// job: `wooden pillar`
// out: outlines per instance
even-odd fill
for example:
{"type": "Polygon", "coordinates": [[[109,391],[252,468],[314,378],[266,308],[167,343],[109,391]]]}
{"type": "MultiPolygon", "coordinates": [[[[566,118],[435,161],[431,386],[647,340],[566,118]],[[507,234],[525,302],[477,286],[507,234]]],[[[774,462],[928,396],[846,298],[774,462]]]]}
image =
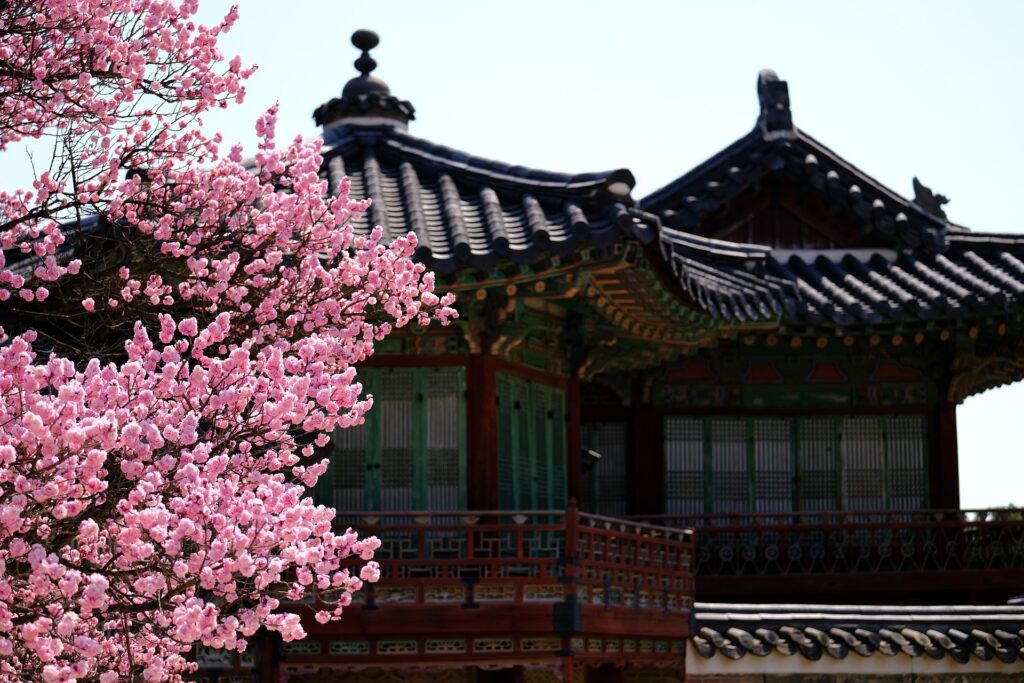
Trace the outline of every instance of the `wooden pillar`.
{"type": "Polygon", "coordinates": [[[929,507],[958,509],[960,505],[959,488],[958,455],[956,415],[956,404],[942,399],[933,410],[929,471],[929,507]]]}
{"type": "Polygon", "coordinates": [[[631,482],[632,500],[631,513],[636,514],[659,514],[664,512],[665,490],[665,474],[663,432],[663,417],[648,403],[636,403],[632,412],[633,418],[631,428],[632,462],[631,482]]]}
{"type": "Polygon", "coordinates": [[[493,355],[485,353],[470,354],[467,372],[467,506],[473,510],[495,510],[499,505],[497,405],[497,382],[496,359],[493,355]]]}
{"type": "Polygon", "coordinates": [[[279,668],[279,662],[280,658],[277,653],[278,641],[278,636],[274,633],[264,630],[260,645],[260,677],[261,683],[278,683],[281,679],[279,668]]]}
{"type": "Polygon", "coordinates": [[[582,451],[581,381],[575,376],[569,380],[566,392],[566,468],[569,499],[576,501],[582,507],[583,499],[582,451]]]}

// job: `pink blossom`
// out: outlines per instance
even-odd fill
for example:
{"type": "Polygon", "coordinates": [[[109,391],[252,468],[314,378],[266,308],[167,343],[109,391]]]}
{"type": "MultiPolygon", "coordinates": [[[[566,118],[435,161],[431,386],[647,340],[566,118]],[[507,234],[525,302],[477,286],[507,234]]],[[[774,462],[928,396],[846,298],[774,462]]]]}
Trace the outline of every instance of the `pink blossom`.
{"type": "Polygon", "coordinates": [[[349,197],[347,182],[331,197],[321,176],[320,139],[276,144],[276,106],[259,118],[255,168],[244,168],[241,146],[221,153],[219,135],[204,135],[197,120],[205,111],[242,99],[251,68],[222,56],[216,42],[237,21],[236,9],[210,28],[197,25],[195,0],[17,0],[0,4],[0,90],[0,152],[22,139],[55,134],[60,157],[25,190],[0,193],[0,248],[35,260],[30,274],[0,257],[0,305],[14,308],[16,297],[59,311],[67,338],[49,334],[54,352],[37,356],[32,321],[0,332],[7,341],[0,349],[0,538],[0,680],[178,681],[193,668],[185,656],[195,645],[244,648],[246,638],[263,626],[289,640],[304,637],[300,615],[281,601],[314,598],[317,621],[337,619],[363,581],[377,581],[379,540],[332,530],[333,510],[313,504],[308,491],[327,468],[297,436],[302,431],[324,446],[333,430],[361,423],[373,397],[363,396],[356,369],[388,333],[410,324],[445,324],[453,318],[452,296],[435,294],[433,276],[413,260],[415,234],[384,242],[382,229],[358,235],[349,222],[369,204],[349,197]],[[117,228],[117,248],[88,250],[64,265],[67,237],[62,224],[98,214],[117,228]]]}

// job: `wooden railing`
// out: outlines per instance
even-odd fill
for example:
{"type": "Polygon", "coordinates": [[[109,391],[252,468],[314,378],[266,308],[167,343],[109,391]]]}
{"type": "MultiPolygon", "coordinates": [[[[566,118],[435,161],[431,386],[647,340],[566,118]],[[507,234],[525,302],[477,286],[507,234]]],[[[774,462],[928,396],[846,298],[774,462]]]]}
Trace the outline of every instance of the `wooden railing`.
{"type": "Polygon", "coordinates": [[[363,606],[374,607],[387,602],[416,604],[456,602],[466,606],[494,603],[525,603],[562,600],[574,594],[582,603],[601,604],[608,608],[657,609],[668,612],[688,610],[692,602],[694,545],[691,531],[580,513],[574,506],[565,511],[509,511],[362,513],[339,516],[338,523],[356,529],[361,536],[377,535],[383,543],[375,558],[381,565],[381,581],[363,590],[363,606]]]}
{"type": "Polygon", "coordinates": [[[645,521],[670,527],[693,527],[698,537],[696,573],[699,577],[881,573],[894,572],[1024,571],[1024,521],[1019,510],[978,509],[865,512],[809,512],[719,515],[664,515],[644,517],[645,521]]]}

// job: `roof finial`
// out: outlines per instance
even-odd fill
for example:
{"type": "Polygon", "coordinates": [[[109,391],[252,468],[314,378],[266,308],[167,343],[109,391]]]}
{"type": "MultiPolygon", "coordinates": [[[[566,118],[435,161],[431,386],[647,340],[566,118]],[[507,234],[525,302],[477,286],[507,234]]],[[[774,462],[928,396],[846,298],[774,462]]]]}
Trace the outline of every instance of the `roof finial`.
{"type": "Polygon", "coordinates": [[[770,69],[762,69],[759,74],[757,89],[761,110],[757,126],[767,135],[773,133],[793,131],[793,127],[787,81],[780,80],[776,72],[770,69]]]}
{"type": "Polygon", "coordinates": [[[354,32],[351,37],[351,41],[354,46],[362,51],[362,54],[355,60],[354,65],[363,77],[368,77],[370,73],[377,67],[377,62],[369,55],[369,51],[379,44],[379,37],[377,33],[371,30],[365,29],[361,29],[354,32]]]}
{"type": "Polygon", "coordinates": [[[368,53],[381,42],[378,34],[370,30],[362,29],[352,33],[351,43],[362,52],[353,64],[360,74],[347,82],[340,98],[335,98],[317,108],[313,116],[318,124],[327,127],[341,123],[357,125],[399,125],[403,127],[414,117],[414,109],[411,104],[392,95],[388,86],[383,80],[371,74],[378,64],[368,53]]]}

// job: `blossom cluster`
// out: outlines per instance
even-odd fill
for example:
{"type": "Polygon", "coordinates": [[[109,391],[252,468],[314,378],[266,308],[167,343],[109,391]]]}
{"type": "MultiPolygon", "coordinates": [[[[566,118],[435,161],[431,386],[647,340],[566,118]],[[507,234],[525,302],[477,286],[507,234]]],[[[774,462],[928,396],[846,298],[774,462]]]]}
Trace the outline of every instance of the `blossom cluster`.
{"type": "Polygon", "coordinates": [[[0,151],[22,138],[53,136],[58,142],[51,167],[34,178],[33,189],[0,194],[0,310],[7,324],[0,350],[0,681],[175,681],[191,668],[187,654],[196,646],[239,649],[261,627],[291,639],[304,636],[301,617],[291,605],[312,598],[319,622],[339,618],[355,590],[380,575],[372,556],[380,541],[333,528],[334,510],[312,503],[307,491],[328,468],[318,454],[334,430],[360,423],[373,398],[363,394],[355,369],[387,334],[407,324],[447,323],[454,315],[451,295],[437,296],[432,275],[412,261],[416,235],[357,234],[350,223],[369,203],[350,198],[347,183],[331,196],[321,175],[320,139],[276,144],[276,107],[257,120],[258,150],[247,164],[238,146],[222,155],[219,136],[205,136],[197,125],[200,113],[243,97],[242,83],[253,72],[236,58],[225,63],[215,42],[235,22],[235,10],[213,28],[195,26],[195,0],[17,0],[0,6],[0,151]]]}

